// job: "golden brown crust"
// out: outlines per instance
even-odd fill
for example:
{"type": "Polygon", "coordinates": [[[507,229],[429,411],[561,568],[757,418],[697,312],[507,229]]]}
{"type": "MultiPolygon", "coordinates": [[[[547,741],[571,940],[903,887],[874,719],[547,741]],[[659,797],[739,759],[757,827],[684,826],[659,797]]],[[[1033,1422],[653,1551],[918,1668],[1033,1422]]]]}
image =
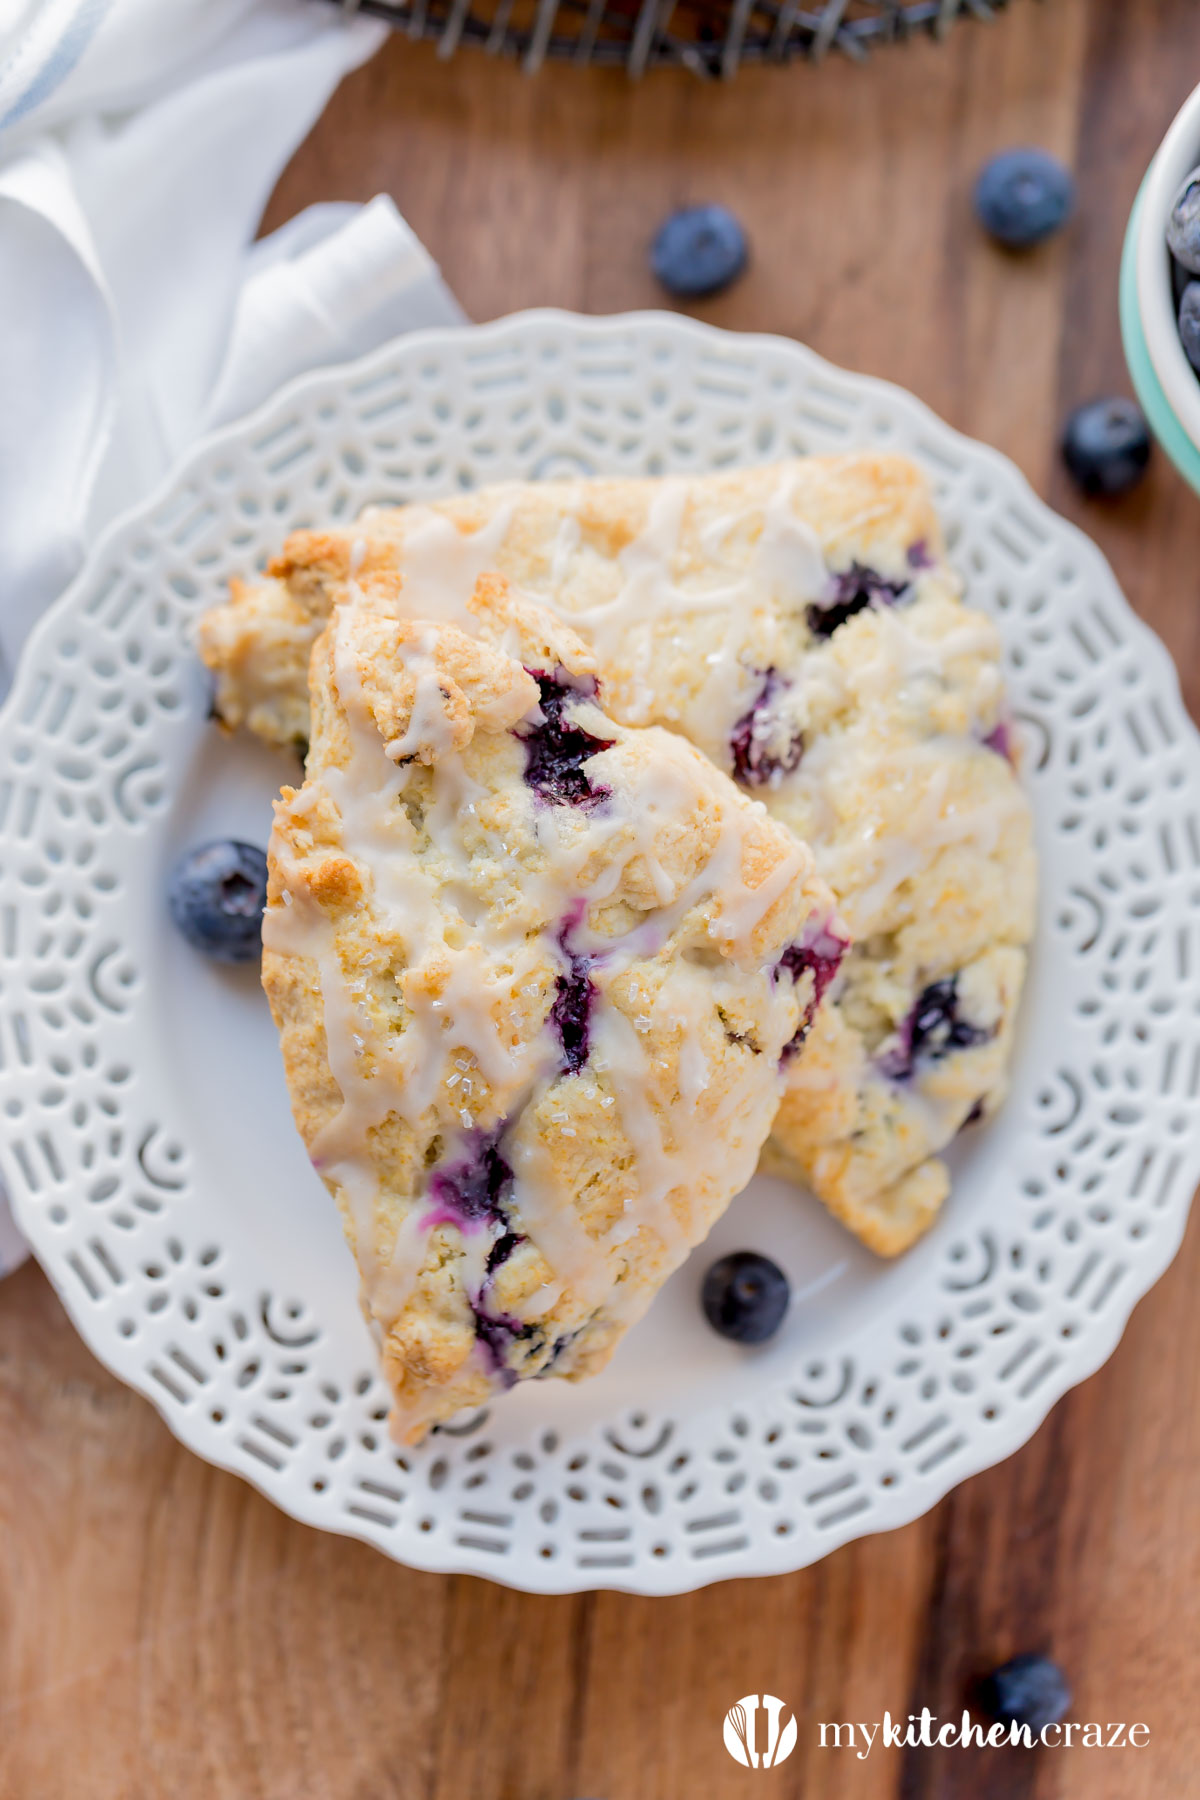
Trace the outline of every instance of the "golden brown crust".
{"type": "Polygon", "coordinates": [[[359,604],[341,608],[312,650],[313,732],[304,787],[284,790],[277,805],[262,966],[298,1127],[344,1216],[403,1437],[488,1398],[506,1381],[547,1372],[577,1378],[602,1365],[622,1333],[751,1174],[779,1100],[779,1062],[811,996],[811,977],[781,979],[776,969],[788,948],[833,908],[804,851],[689,745],[661,730],[628,730],[604,715],[588,677],[560,659],[589,660],[557,624],[493,587],[475,601],[480,635],[386,618],[359,604]],[[547,718],[525,667],[551,646],[567,725],[600,746],[582,762],[596,793],[584,804],[560,803],[529,786],[525,737],[547,718]],[[554,1012],[566,985],[573,1038],[554,1012]]]}
{"type": "MultiPolygon", "coordinates": [[[[383,564],[394,549],[401,585],[380,598],[384,609],[404,612],[405,542],[434,518],[451,524],[461,543],[487,532],[496,576],[553,607],[589,640],[615,717],[684,733],[723,769],[732,770],[734,731],[760,703],[767,723],[751,751],[786,763],[790,745],[803,745],[796,767],[754,792],[815,853],[857,943],[829,1000],[777,1124],[776,1156],[875,1249],[893,1255],[927,1227],[949,1184],[937,1154],[971,1115],[999,1104],[1033,921],[1036,880],[1029,811],[1008,761],[999,639],[991,623],[962,605],[924,475],[905,457],[857,452],[672,482],[625,480],[516,484],[454,496],[432,508],[372,510],[354,530],[383,564]],[[875,596],[825,636],[813,635],[811,602],[830,603],[800,579],[810,540],[820,566],[845,583],[860,566],[879,581],[875,596]],[[949,980],[962,989],[959,1023],[900,1076],[903,1040],[924,993],[949,980]],[[724,583],[740,596],[725,612],[711,597],[724,583]],[[769,673],[784,676],[768,706],[762,701],[769,673]]],[[[295,606],[311,632],[338,589],[322,569],[345,566],[335,544],[291,539],[282,580],[236,595],[209,637],[227,714],[279,738],[295,733],[295,666],[277,620],[295,606]]],[[[470,630],[469,591],[452,599],[470,630]]]]}

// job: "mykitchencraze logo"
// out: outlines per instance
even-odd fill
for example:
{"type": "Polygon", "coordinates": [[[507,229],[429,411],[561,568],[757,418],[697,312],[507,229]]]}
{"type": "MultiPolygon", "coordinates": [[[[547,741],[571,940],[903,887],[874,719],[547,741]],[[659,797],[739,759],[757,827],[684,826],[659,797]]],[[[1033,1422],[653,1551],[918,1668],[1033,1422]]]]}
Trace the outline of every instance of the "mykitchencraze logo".
{"type": "MultiPolygon", "coordinates": [[[[1144,1748],[1150,1741],[1150,1728],[1146,1723],[1052,1722],[1035,1732],[1030,1725],[996,1722],[986,1726],[975,1723],[964,1709],[960,1723],[950,1720],[942,1723],[925,1707],[919,1715],[909,1714],[906,1721],[894,1721],[886,1711],[882,1722],[819,1724],[820,1748],[852,1749],[859,1760],[866,1760],[878,1741],[881,1748],[992,1747],[1007,1745],[1028,1748],[1144,1748]]],[[[728,1720],[725,1739],[728,1746],[728,1720]]]]}
{"type": "Polygon", "coordinates": [[[790,1708],[774,1695],[745,1696],[730,1707],[725,1717],[723,1731],[725,1747],[736,1762],[750,1769],[764,1769],[778,1766],[790,1755],[797,1741],[797,1722],[790,1708]]]}

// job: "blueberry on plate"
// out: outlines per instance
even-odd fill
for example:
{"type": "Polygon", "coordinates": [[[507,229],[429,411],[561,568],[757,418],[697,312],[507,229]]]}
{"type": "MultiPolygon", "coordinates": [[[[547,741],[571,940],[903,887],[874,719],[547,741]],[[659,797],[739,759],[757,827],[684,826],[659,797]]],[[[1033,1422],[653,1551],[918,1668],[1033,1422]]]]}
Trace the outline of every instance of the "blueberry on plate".
{"type": "Polygon", "coordinates": [[[974,194],[975,211],[981,223],[994,238],[1009,248],[1027,248],[1041,241],[1061,227],[1069,215],[1074,201],[1074,180],[1063,164],[1044,150],[1032,147],[1006,150],[986,162],[977,179],[974,194]]]}
{"type": "Polygon", "coordinates": [[[188,851],[176,864],[168,882],[168,902],[171,915],[181,933],[193,947],[219,962],[240,963],[257,960],[261,950],[261,922],[267,893],[267,861],[259,848],[234,840],[219,840],[188,851]]]}
{"type": "Polygon", "coordinates": [[[1071,1705],[1072,1695],[1064,1674],[1057,1664],[1044,1656],[1027,1653],[1014,1657],[997,1668],[981,1682],[979,1689],[979,1702],[982,1709],[997,1721],[1029,1727],[1035,1736],[1046,1726],[1062,1719],[1071,1705]]]}
{"type": "Polygon", "coordinates": [[[1120,494],[1132,486],[1143,476],[1151,454],[1151,441],[1145,418],[1135,403],[1119,396],[1089,401],[1075,410],[1067,421],[1062,440],[1062,453],[1068,470],[1084,492],[1092,496],[1120,494]]]}
{"type": "Polygon", "coordinates": [[[1200,169],[1195,169],[1186,177],[1173,202],[1168,218],[1166,233],[1167,245],[1173,257],[1189,272],[1200,275],[1200,169]]]}
{"type": "Polygon", "coordinates": [[[1186,355],[1193,368],[1200,374],[1200,280],[1192,280],[1184,289],[1178,308],[1178,327],[1181,341],[1186,355]]]}
{"type": "Polygon", "coordinates": [[[718,293],[742,274],[748,259],[748,243],[740,223],[728,209],[715,203],[685,208],[671,215],[661,226],[651,247],[652,272],[668,291],[681,298],[699,298],[718,293]]]}
{"type": "Polygon", "coordinates": [[[710,1325],[721,1335],[741,1343],[751,1344],[763,1342],[774,1334],[782,1323],[790,1299],[790,1288],[786,1275],[773,1261],[757,1252],[742,1251],[720,1257],[705,1274],[701,1296],[703,1309],[710,1325]]]}

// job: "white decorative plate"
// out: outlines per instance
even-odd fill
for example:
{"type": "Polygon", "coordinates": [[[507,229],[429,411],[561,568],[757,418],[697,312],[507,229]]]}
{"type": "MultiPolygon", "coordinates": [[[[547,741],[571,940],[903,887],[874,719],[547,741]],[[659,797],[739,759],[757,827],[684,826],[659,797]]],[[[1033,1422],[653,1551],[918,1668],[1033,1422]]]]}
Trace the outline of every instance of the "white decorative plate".
{"type": "Polygon", "coordinates": [[[201,1456],[242,1473],[293,1515],[427,1568],[471,1570],[530,1589],[682,1590],[720,1578],[793,1569],[860,1534],[911,1521],[955,1483],[1022,1445],[1055,1399],[1111,1353],[1128,1313],[1176,1250],[1200,1164],[1200,754],[1165,650],[1131,614],[1097,549],[1039,502],[1010,463],[953,432],[902,391],[834,369],[790,341],[725,335],[667,315],[590,320],[539,312],[480,328],[412,336],[349,369],[305,378],[255,418],[201,447],[161,495],[111,531],[81,578],[36,632],[0,727],[0,1159],[22,1224],[88,1342],[201,1456]],[[896,1265],[876,1262],[805,1196],[760,1178],[592,1384],[532,1384],[417,1450],[396,1451],[336,1214],[292,1130],[272,1027],[253,972],[220,971],[195,957],[168,926],[164,875],[178,851],[210,834],[266,839],[271,793],[295,766],[245,742],[223,743],[206,723],[206,683],[188,648],[192,620],[297,526],[353,517],[367,501],[424,497],[503,476],[689,471],[857,444],[906,450],[929,470],[971,597],[999,620],[1025,743],[1044,874],[1040,931],[1009,1102],[998,1122],[961,1140],[954,1197],[930,1237],[896,1265]],[[698,1277],[714,1251],[766,1247],[789,1271],[797,1302],[774,1344],[748,1353],[711,1335],[697,1308],[698,1277]]]}

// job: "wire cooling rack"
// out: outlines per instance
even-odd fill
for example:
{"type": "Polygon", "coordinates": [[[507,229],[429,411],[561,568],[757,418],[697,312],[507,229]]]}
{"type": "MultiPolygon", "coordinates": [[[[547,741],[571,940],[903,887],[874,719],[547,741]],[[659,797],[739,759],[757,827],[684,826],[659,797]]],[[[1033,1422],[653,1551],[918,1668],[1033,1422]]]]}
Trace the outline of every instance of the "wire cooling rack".
{"type": "Polygon", "coordinates": [[[732,77],[743,62],[788,62],[796,59],[819,60],[832,48],[862,60],[870,46],[921,33],[943,36],[959,18],[989,19],[1006,7],[1008,0],[835,0],[804,6],[798,0],[339,0],[345,9],[382,19],[414,39],[434,39],[443,58],[465,43],[520,61],[528,72],[535,72],[547,58],[623,67],[635,78],[654,67],[682,66],[703,77],[732,77]]]}

